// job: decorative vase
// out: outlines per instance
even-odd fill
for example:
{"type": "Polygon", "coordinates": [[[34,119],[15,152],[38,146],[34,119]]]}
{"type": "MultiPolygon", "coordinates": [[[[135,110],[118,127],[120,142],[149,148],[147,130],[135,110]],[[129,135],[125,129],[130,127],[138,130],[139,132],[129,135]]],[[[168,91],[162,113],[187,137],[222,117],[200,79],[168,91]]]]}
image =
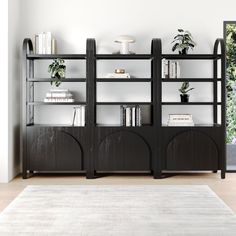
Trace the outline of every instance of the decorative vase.
{"type": "Polygon", "coordinates": [[[189,102],[189,94],[180,94],[181,101],[182,103],[186,103],[189,102]]]}
{"type": "Polygon", "coordinates": [[[188,51],[188,50],[189,49],[186,48],[182,49],[180,52],[179,50],[179,54],[184,55],[186,55],[188,51]]]}

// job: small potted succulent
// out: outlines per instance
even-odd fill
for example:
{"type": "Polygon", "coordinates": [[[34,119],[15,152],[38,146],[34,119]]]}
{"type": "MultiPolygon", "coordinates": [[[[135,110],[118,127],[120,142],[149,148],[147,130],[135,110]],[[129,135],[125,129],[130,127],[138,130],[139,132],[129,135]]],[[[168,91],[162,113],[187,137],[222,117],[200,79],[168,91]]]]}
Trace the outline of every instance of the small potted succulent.
{"type": "Polygon", "coordinates": [[[191,33],[182,29],[178,29],[178,33],[174,38],[173,42],[171,43],[175,43],[174,44],[172,48],[172,51],[178,50],[179,54],[186,55],[188,52],[189,48],[193,49],[196,45],[196,44],[193,40],[191,33]]]}
{"type": "Polygon", "coordinates": [[[181,100],[182,103],[186,103],[189,102],[189,96],[188,92],[194,89],[195,88],[189,88],[189,82],[183,82],[179,90],[180,94],[181,92],[180,96],[181,100]]]}
{"type": "Polygon", "coordinates": [[[62,78],[63,79],[65,79],[65,75],[66,69],[65,61],[63,59],[57,58],[58,59],[54,59],[52,63],[50,64],[48,68],[48,72],[51,73],[51,78],[56,79],[52,81],[51,80],[51,85],[55,84],[56,87],[60,86],[62,78]]]}

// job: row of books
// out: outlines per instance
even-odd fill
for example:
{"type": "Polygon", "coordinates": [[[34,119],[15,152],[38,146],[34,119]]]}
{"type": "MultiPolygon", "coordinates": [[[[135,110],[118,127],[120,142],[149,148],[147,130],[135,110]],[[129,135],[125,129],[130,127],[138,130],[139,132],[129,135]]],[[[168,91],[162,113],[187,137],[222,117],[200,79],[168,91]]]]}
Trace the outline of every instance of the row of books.
{"type": "Polygon", "coordinates": [[[178,61],[175,61],[163,59],[162,62],[162,78],[180,78],[180,65],[178,61]]]}
{"type": "Polygon", "coordinates": [[[73,115],[72,126],[85,126],[85,105],[81,105],[74,107],[73,115]]]}
{"type": "Polygon", "coordinates": [[[38,54],[56,54],[56,41],[52,36],[51,32],[41,32],[43,33],[36,34],[35,37],[35,53],[38,54]]]}
{"type": "Polygon", "coordinates": [[[68,89],[51,89],[50,92],[46,93],[46,99],[45,97],[44,102],[48,103],[53,102],[67,102],[69,103],[74,102],[73,95],[68,89]]]}
{"type": "Polygon", "coordinates": [[[140,126],[142,125],[141,118],[141,109],[139,105],[133,106],[129,106],[123,105],[121,106],[120,107],[120,112],[121,126],[140,126]]]}

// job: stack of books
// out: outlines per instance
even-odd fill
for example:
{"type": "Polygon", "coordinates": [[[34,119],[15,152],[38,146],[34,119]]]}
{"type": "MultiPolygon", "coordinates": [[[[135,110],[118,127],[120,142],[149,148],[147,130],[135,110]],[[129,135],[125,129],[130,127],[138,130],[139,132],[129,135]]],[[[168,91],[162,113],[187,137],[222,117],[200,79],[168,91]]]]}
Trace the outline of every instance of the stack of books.
{"type": "Polygon", "coordinates": [[[162,78],[180,78],[180,65],[178,61],[174,61],[163,59],[162,62],[162,78]]]}
{"type": "Polygon", "coordinates": [[[194,124],[193,119],[191,114],[169,114],[169,117],[167,125],[170,126],[194,126],[194,124]]]}
{"type": "Polygon", "coordinates": [[[120,114],[121,126],[140,126],[142,125],[141,120],[141,109],[139,105],[133,106],[122,106],[124,105],[120,106],[120,114]]]}
{"type": "Polygon", "coordinates": [[[104,77],[109,78],[131,78],[129,73],[119,73],[121,74],[117,73],[109,73],[104,77]]]}
{"type": "Polygon", "coordinates": [[[56,41],[52,36],[51,32],[44,32],[35,35],[35,54],[55,54],[56,52],[56,41]]]}
{"type": "Polygon", "coordinates": [[[74,107],[73,118],[72,122],[72,126],[85,126],[85,105],[82,105],[74,107]]]}
{"type": "Polygon", "coordinates": [[[71,92],[67,89],[51,89],[50,92],[46,93],[46,98],[44,100],[45,103],[49,103],[51,102],[56,103],[54,102],[63,103],[65,102],[70,103],[74,102],[73,96],[71,92]]]}

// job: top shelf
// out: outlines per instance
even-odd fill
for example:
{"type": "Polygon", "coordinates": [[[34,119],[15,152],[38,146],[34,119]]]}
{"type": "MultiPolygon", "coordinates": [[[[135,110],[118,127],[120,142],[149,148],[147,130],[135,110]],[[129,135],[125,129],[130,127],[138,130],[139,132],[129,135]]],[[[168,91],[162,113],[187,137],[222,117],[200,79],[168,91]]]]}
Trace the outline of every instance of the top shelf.
{"type": "Polygon", "coordinates": [[[154,57],[150,54],[97,54],[96,57],[96,59],[107,60],[117,60],[121,59],[130,60],[150,60],[154,57]]]}
{"type": "Polygon", "coordinates": [[[85,60],[86,58],[86,54],[27,54],[27,59],[35,59],[39,60],[44,59],[55,59],[59,58],[63,59],[80,60],[85,60]]]}
{"type": "Polygon", "coordinates": [[[168,59],[183,60],[212,60],[221,59],[222,57],[222,55],[220,54],[215,55],[213,54],[189,54],[185,55],[175,54],[162,54],[162,58],[164,59],[168,59]]]}

